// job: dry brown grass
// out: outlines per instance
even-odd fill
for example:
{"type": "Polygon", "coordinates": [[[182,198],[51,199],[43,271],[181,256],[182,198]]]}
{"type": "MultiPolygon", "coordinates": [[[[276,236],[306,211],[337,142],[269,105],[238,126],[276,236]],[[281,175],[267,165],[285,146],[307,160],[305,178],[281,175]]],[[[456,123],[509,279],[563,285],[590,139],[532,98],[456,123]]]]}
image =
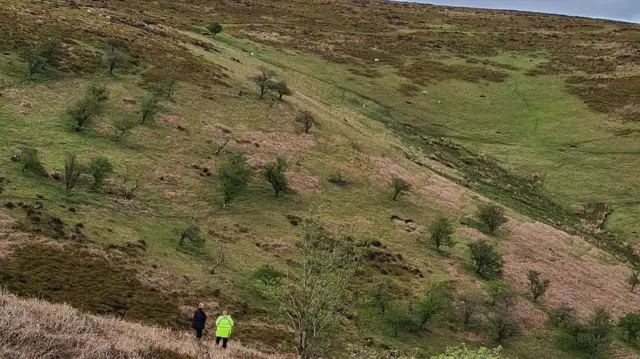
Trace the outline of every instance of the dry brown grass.
{"type": "Polygon", "coordinates": [[[197,343],[191,334],[184,332],[174,332],[164,329],[126,322],[121,320],[85,314],[67,305],[53,304],[36,299],[20,299],[13,295],[0,292],[0,357],[10,359],[61,358],[88,359],[110,359],[117,358],[140,359],[170,358],[181,359],[199,358],[206,359],[231,358],[236,359],[255,359],[284,358],[284,356],[271,356],[244,347],[237,342],[231,341],[229,350],[224,352],[217,348],[206,337],[203,343],[197,343]]]}
{"type": "Polygon", "coordinates": [[[509,240],[504,242],[504,278],[520,291],[527,292],[527,284],[526,275],[529,270],[538,270],[544,278],[551,280],[551,286],[541,300],[542,305],[549,308],[564,306],[575,307],[579,316],[583,317],[599,306],[605,307],[616,317],[640,310],[639,294],[630,292],[626,280],[631,272],[630,268],[616,261],[604,252],[594,247],[581,237],[573,236],[542,223],[517,223],[510,221],[509,226],[511,231],[509,240]]]}

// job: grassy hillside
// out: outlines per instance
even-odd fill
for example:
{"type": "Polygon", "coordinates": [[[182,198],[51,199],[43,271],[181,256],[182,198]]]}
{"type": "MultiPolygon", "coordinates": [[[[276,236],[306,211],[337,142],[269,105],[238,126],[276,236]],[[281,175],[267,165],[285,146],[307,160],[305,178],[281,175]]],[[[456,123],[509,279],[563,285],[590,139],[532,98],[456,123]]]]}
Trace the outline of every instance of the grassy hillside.
{"type": "MultiPolygon", "coordinates": [[[[640,27],[598,20],[369,1],[302,1],[78,2],[78,6],[13,0],[0,10],[0,128],[0,201],[5,205],[0,214],[0,283],[14,294],[67,303],[83,310],[185,330],[193,307],[202,300],[211,311],[230,310],[239,324],[234,337],[263,350],[289,352],[294,349],[291,332],[282,326],[273,305],[256,293],[252,273],[266,263],[284,272],[296,270],[299,217],[314,215],[327,231],[348,233],[367,253],[351,289],[354,299],[336,319],[335,357],[343,356],[346,345],[368,343],[430,357],[459,342],[495,347],[488,315],[478,315],[472,326],[463,324],[456,309],[437,319],[427,331],[394,333],[387,316],[381,315],[368,301],[376,279],[390,279],[393,304],[420,296],[429,282],[448,282],[456,305],[469,292],[485,297],[487,281],[475,274],[467,244],[483,239],[495,245],[504,255],[503,279],[517,294],[513,309],[522,334],[504,341],[505,354],[520,358],[583,358],[557,342],[559,330],[547,326],[547,312],[570,305],[583,320],[598,306],[606,307],[615,318],[640,310],[640,303],[625,283],[638,261],[635,248],[637,154],[636,61],[640,27]],[[60,176],[70,151],[83,163],[104,155],[115,167],[104,188],[93,189],[86,175],[68,196],[60,176]],[[233,153],[244,153],[253,176],[246,192],[223,207],[218,171],[233,153]],[[114,136],[118,119],[140,120],[140,107],[152,86],[174,77],[178,79],[173,99],[161,101],[157,119],[135,126],[119,140],[114,136]],[[103,113],[77,133],[67,112],[93,83],[109,90],[103,113]],[[27,79],[27,63],[20,54],[48,40],[61,41],[59,62],[27,79]],[[260,101],[257,87],[249,80],[263,65],[272,70],[295,91],[281,102],[273,92],[260,101]],[[452,219],[456,246],[438,253],[428,244],[428,225],[441,215],[452,219]],[[493,236],[475,218],[478,205],[491,201],[506,205],[509,222],[493,236]],[[276,197],[262,174],[262,166],[279,157],[286,159],[291,192],[276,197]],[[9,159],[26,146],[37,149],[48,176],[34,175],[9,159]],[[103,62],[106,39],[116,37],[127,43],[123,58],[111,76],[103,62]],[[551,280],[551,287],[539,303],[531,302],[525,278],[530,269],[551,280]],[[206,241],[203,248],[179,243],[182,231],[196,224],[206,241]],[[318,121],[308,134],[302,133],[294,117],[302,110],[310,110],[318,121]],[[412,184],[412,190],[395,202],[390,184],[395,177],[412,184]],[[219,20],[226,30],[214,37],[204,31],[204,24],[219,20]],[[343,187],[328,180],[338,170],[350,183],[343,187]],[[226,261],[211,273],[222,251],[226,261]]],[[[633,358],[637,349],[616,329],[611,355],[633,358]]]]}

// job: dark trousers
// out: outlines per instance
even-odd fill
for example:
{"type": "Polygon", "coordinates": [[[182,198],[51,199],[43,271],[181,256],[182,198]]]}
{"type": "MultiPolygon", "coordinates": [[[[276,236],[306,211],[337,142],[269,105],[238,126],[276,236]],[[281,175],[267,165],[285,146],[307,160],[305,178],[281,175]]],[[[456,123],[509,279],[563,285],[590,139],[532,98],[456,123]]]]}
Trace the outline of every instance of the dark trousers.
{"type": "Polygon", "coordinates": [[[203,329],[195,329],[196,331],[196,337],[197,339],[201,339],[203,334],[203,329]]]}
{"type": "Polygon", "coordinates": [[[216,341],[215,345],[218,345],[222,339],[223,344],[222,345],[223,350],[227,348],[228,339],[230,338],[226,338],[216,337],[216,341]]]}

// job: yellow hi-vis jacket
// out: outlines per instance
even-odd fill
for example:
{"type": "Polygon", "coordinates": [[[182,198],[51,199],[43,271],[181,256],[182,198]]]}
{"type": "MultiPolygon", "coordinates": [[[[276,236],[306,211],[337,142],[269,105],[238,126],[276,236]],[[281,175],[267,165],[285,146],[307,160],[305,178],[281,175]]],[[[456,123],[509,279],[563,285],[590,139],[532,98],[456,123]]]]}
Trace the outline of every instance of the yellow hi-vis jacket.
{"type": "Polygon", "coordinates": [[[216,321],[216,337],[227,338],[231,337],[232,330],[234,326],[234,322],[231,316],[219,316],[216,321]]]}

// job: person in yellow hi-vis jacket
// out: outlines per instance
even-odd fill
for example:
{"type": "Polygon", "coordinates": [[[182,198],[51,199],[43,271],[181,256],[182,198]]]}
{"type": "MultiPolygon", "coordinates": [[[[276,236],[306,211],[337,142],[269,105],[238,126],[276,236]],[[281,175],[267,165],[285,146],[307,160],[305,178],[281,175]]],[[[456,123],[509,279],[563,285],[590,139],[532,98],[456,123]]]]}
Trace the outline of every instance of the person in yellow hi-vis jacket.
{"type": "Polygon", "coordinates": [[[222,348],[225,349],[227,348],[227,344],[230,337],[234,326],[234,322],[230,315],[228,315],[227,311],[223,311],[221,316],[218,317],[216,321],[216,340],[215,345],[217,346],[222,339],[223,345],[222,343],[222,348]]]}

